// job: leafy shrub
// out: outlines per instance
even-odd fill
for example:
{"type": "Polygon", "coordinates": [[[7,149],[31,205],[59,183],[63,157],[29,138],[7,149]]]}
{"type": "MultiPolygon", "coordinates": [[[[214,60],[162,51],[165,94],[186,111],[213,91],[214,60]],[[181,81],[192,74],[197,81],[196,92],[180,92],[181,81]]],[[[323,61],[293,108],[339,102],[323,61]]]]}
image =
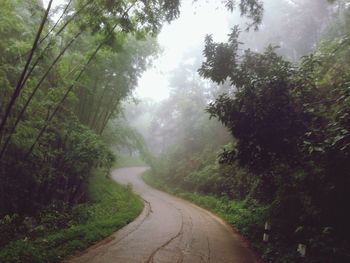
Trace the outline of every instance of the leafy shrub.
{"type": "Polygon", "coordinates": [[[16,222],[18,218],[18,215],[14,214],[12,215],[7,215],[0,219],[0,234],[1,232],[0,239],[0,247],[6,244],[16,236],[17,232],[17,226],[18,222],[16,222]]]}

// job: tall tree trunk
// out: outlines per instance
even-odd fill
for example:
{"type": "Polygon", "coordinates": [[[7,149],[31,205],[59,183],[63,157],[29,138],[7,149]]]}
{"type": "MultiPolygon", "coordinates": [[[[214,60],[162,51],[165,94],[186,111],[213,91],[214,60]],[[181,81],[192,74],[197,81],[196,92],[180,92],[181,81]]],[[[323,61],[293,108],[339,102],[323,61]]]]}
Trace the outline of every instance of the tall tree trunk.
{"type": "MultiPolygon", "coordinates": [[[[75,85],[73,84],[69,86],[64,95],[56,106],[48,121],[46,122],[35,139],[32,145],[26,155],[27,156],[29,156],[32,152],[35,146],[42,135],[55,115],[56,115],[63,103],[65,101],[69,94],[73,89],[75,85]]],[[[119,23],[116,23],[109,32],[108,34],[103,41],[99,44],[95,50],[91,55],[88,60],[83,67],[76,78],[75,78],[74,82],[77,82],[81,77],[87,68],[98,52],[102,47],[109,39],[113,33],[118,24],[119,23]]]]}
{"type": "Polygon", "coordinates": [[[9,143],[11,138],[15,131],[17,126],[24,114],[31,101],[39,88],[50,72],[54,66],[59,60],[63,55],[69,47],[78,37],[82,32],[81,31],[76,34],[76,35],[66,46],[60,53],[52,63],[39,81],[31,93],[25,104],[17,117],[15,122],[3,146],[0,152],[0,161],[9,143]]]}
{"type": "Polygon", "coordinates": [[[50,0],[50,1],[44,15],[34,40],[32,48],[30,52],[23,70],[18,80],[17,84],[9,102],[7,107],[6,108],[4,116],[0,124],[0,139],[1,141],[3,131],[7,121],[11,113],[13,107],[21,91],[21,87],[29,66],[31,62],[35,52],[37,49],[39,40],[45,24],[47,20],[48,16],[53,0],[50,0]]]}

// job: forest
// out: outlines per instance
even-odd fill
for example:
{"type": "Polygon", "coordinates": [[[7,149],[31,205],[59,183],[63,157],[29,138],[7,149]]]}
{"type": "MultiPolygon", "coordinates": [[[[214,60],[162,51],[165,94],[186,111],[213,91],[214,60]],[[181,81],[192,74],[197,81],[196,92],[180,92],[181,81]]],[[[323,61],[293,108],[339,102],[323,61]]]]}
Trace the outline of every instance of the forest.
{"type": "Polygon", "coordinates": [[[66,0],[55,6],[53,0],[0,0],[0,262],[59,262],[105,237],[132,221],[142,211],[142,200],[133,193],[131,188],[112,184],[108,174],[113,167],[122,167],[125,156],[140,158],[150,168],[143,177],[145,183],[191,201],[219,215],[236,228],[252,245],[264,262],[350,263],[350,213],[348,207],[350,195],[350,4],[348,0],[317,1],[295,0],[224,0],[217,4],[232,14],[228,22],[231,29],[225,41],[218,41],[210,34],[201,40],[202,45],[186,51],[185,57],[169,75],[169,97],[160,101],[137,98],[134,93],[143,74],[163,51],[156,39],[164,25],[181,17],[181,2],[177,0],[118,1],[112,0],[66,0]],[[270,226],[268,241],[263,237],[266,225],[270,226]],[[300,246],[306,248],[306,254],[301,252],[300,246]]]}

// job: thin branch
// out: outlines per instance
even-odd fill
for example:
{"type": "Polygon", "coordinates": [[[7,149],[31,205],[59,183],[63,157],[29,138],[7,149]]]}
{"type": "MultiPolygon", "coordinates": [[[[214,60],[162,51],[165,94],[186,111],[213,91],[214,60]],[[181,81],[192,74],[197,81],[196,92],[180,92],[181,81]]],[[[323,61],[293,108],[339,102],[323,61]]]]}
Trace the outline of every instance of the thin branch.
{"type": "Polygon", "coordinates": [[[116,101],[112,107],[111,111],[109,113],[104,120],[104,124],[103,122],[101,129],[99,130],[99,134],[102,134],[108,123],[108,122],[112,116],[115,111],[116,108],[119,102],[120,101],[116,101]]]}
{"type": "MultiPolygon", "coordinates": [[[[40,131],[26,155],[28,157],[32,152],[34,148],[52,120],[59,110],[61,106],[68,96],[74,87],[74,83],[68,87],[68,88],[66,92],[62,98],[59,102],[49,118],[44,125],[40,131]]],[[[118,25],[118,21],[108,33],[104,40],[99,44],[79,73],[74,82],[77,82],[83,74],[92,60],[93,60],[98,52],[106,43],[112,35],[115,29],[118,25]]],[[[124,12],[122,16],[126,16],[129,11],[136,3],[138,1],[134,1],[128,9],[124,12]]]]}
{"type": "Polygon", "coordinates": [[[53,31],[57,26],[62,19],[64,15],[68,10],[68,9],[71,4],[73,0],[70,0],[65,7],[65,8],[60,16],[54,25],[44,37],[40,39],[39,44],[41,44],[53,31]]]}
{"type": "Polygon", "coordinates": [[[12,95],[9,103],[6,108],[4,116],[0,124],[0,136],[1,136],[8,118],[9,118],[10,114],[15,103],[21,91],[21,86],[29,66],[35,52],[36,51],[39,39],[42,32],[48,16],[53,0],[50,0],[50,1],[44,15],[36,35],[33,45],[26,63],[17,83],[16,87],[12,95]]]}
{"type": "Polygon", "coordinates": [[[72,20],[82,11],[91,3],[94,1],[92,0],[87,1],[77,12],[76,12],[67,20],[63,26],[59,29],[55,35],[55,36],[59,35],[72,20]]]}
{"type": "MultiPolygon", "coordinates": [[[[40,61],[41,61],[45,54],[46,50],[53,44],[53,40],[51,38],[51,40],[41,53],[32,66],[26,75],[21,85],[21,89],[23,88],[30,76],[40,61]]],[[[87,1],[71,18],[66,21],[55,35],[55,37],[59,35],[67,26],[76,16],[78,14],[89,4],[93,1],[91,0],[89,1],[87,1]]]]}
{"type": "MultiPolygon", "coordinates": [[[[68,88],[64,95],[59,102],[49,118],[45,124],[40,131],[34,142],[27,153],[28,157],[32,152],[35,146],[45,131],[51,121],[55,115],[56,115],[64,101],[65,101],[69,94],[72,90],[74,88],[74,84],[73,84],[68,87],[68,88]]],[[[106,37],[105,40],[100,43],[81,70],[77,77],[75,78],[74,82],[77,82],[85,71],[92,60],[96,55],[98,52],[102,47],[108,40],[115,28],[117,27],[118,23],[117,23],[112,29],[106,37]]]]}
{"type": "Polygon", "coordinates": [[[18,116],[17,117],[15,122],[3,146],[0,153],[0,161],[2,157],[10,141],[10,140],[16,129],[18,124],[22,118],[26,110],[37,91],[52,69],[63,55],[65,52],[71,45],[79,36],[82,32],[80,30],[75,36],[66,46],[60,53],[52,63],[44,74],[39,81],[31,93],[25,104],[22,108],[18,116]]]}
{"type": "MultiPolygon", "coordinates": [[[[58,36],[71,21],[89,4],[92,3],[92,0],[90,0],[85,4],[69,18],[59,30],[55,34],[55,36],[58,36]]],[[[45,36],[39,40],[38,45],[42,44],[42,43],[53,31],[58,25],[64,14],[67,12],[68,8],[73,0],[70,0],[70,1],[66,6],[63,12],[60,17],[56,22],[55,24],[45,36]]],[[[23,56],[29,54],[30,51],[27,51],[25,54],[21,55],[20,55],[15,59],[17,60],[23,56]]],[[[51,41],[45,48],[43,52],[46,50],[51,43],[51,41]]]]}

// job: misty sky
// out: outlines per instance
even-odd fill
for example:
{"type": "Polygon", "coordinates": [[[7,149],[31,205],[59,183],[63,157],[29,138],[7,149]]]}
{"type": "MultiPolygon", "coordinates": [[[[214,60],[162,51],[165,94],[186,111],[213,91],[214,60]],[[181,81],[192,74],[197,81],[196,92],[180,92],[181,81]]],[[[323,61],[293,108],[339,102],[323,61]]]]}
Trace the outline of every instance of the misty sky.
{"type": "MultiPolygon", "coordinates": [[[[189,62],[188,53],[194,49],[198,52],[201,52],[204,42],[204,38],[206,34],[212,34],[216,41],[222,41],[226,40],[229,29],[228,12],[224,9],[220,0],[200,1],[193,3],[193,0],[182,0],[180,17],[170,24],[165,24],[162,29],[158,37],[159,43],[162,49],[162,53],[159,56],[153,63],[153,67],[148,69],[139,80],[139,84],[135,92],[136,96],[142,98],[151,98],[158,101],[168,97],[168,77],[171,70],[177,67],[181,61],[185,61],[189,62]]],[[[54,0],[53,7],[66,2],[63,0],[54,0]]],[[[43,0],[45,7],[49,0],[43,0]]]]}
{"type": "Polygon", "coordinates": [[[226,40],[229,29],[228,13],[223,7],[221,1],[210,1],[210,3],[202,1],[195,3],[191,0],[183,0],[182,3],[180,17],[169,25],[168,23],[164,25],[161,32],[158,37],[158,41],[163,50],[159,58],[154,61],[153,68],[148,69],[143,75],[139,82],[139,86],[135,93],[141,97],[149,97],[156,100],[160,100],[166,98],[168,94],[168,78],[170,71],[178,66],[181,61],[189,60],[188,52],[194,49],[197,52],[201,52],[204,45],[204,38],[206,34],[212,34],[215,40],[220,41],[226,40]]]}

